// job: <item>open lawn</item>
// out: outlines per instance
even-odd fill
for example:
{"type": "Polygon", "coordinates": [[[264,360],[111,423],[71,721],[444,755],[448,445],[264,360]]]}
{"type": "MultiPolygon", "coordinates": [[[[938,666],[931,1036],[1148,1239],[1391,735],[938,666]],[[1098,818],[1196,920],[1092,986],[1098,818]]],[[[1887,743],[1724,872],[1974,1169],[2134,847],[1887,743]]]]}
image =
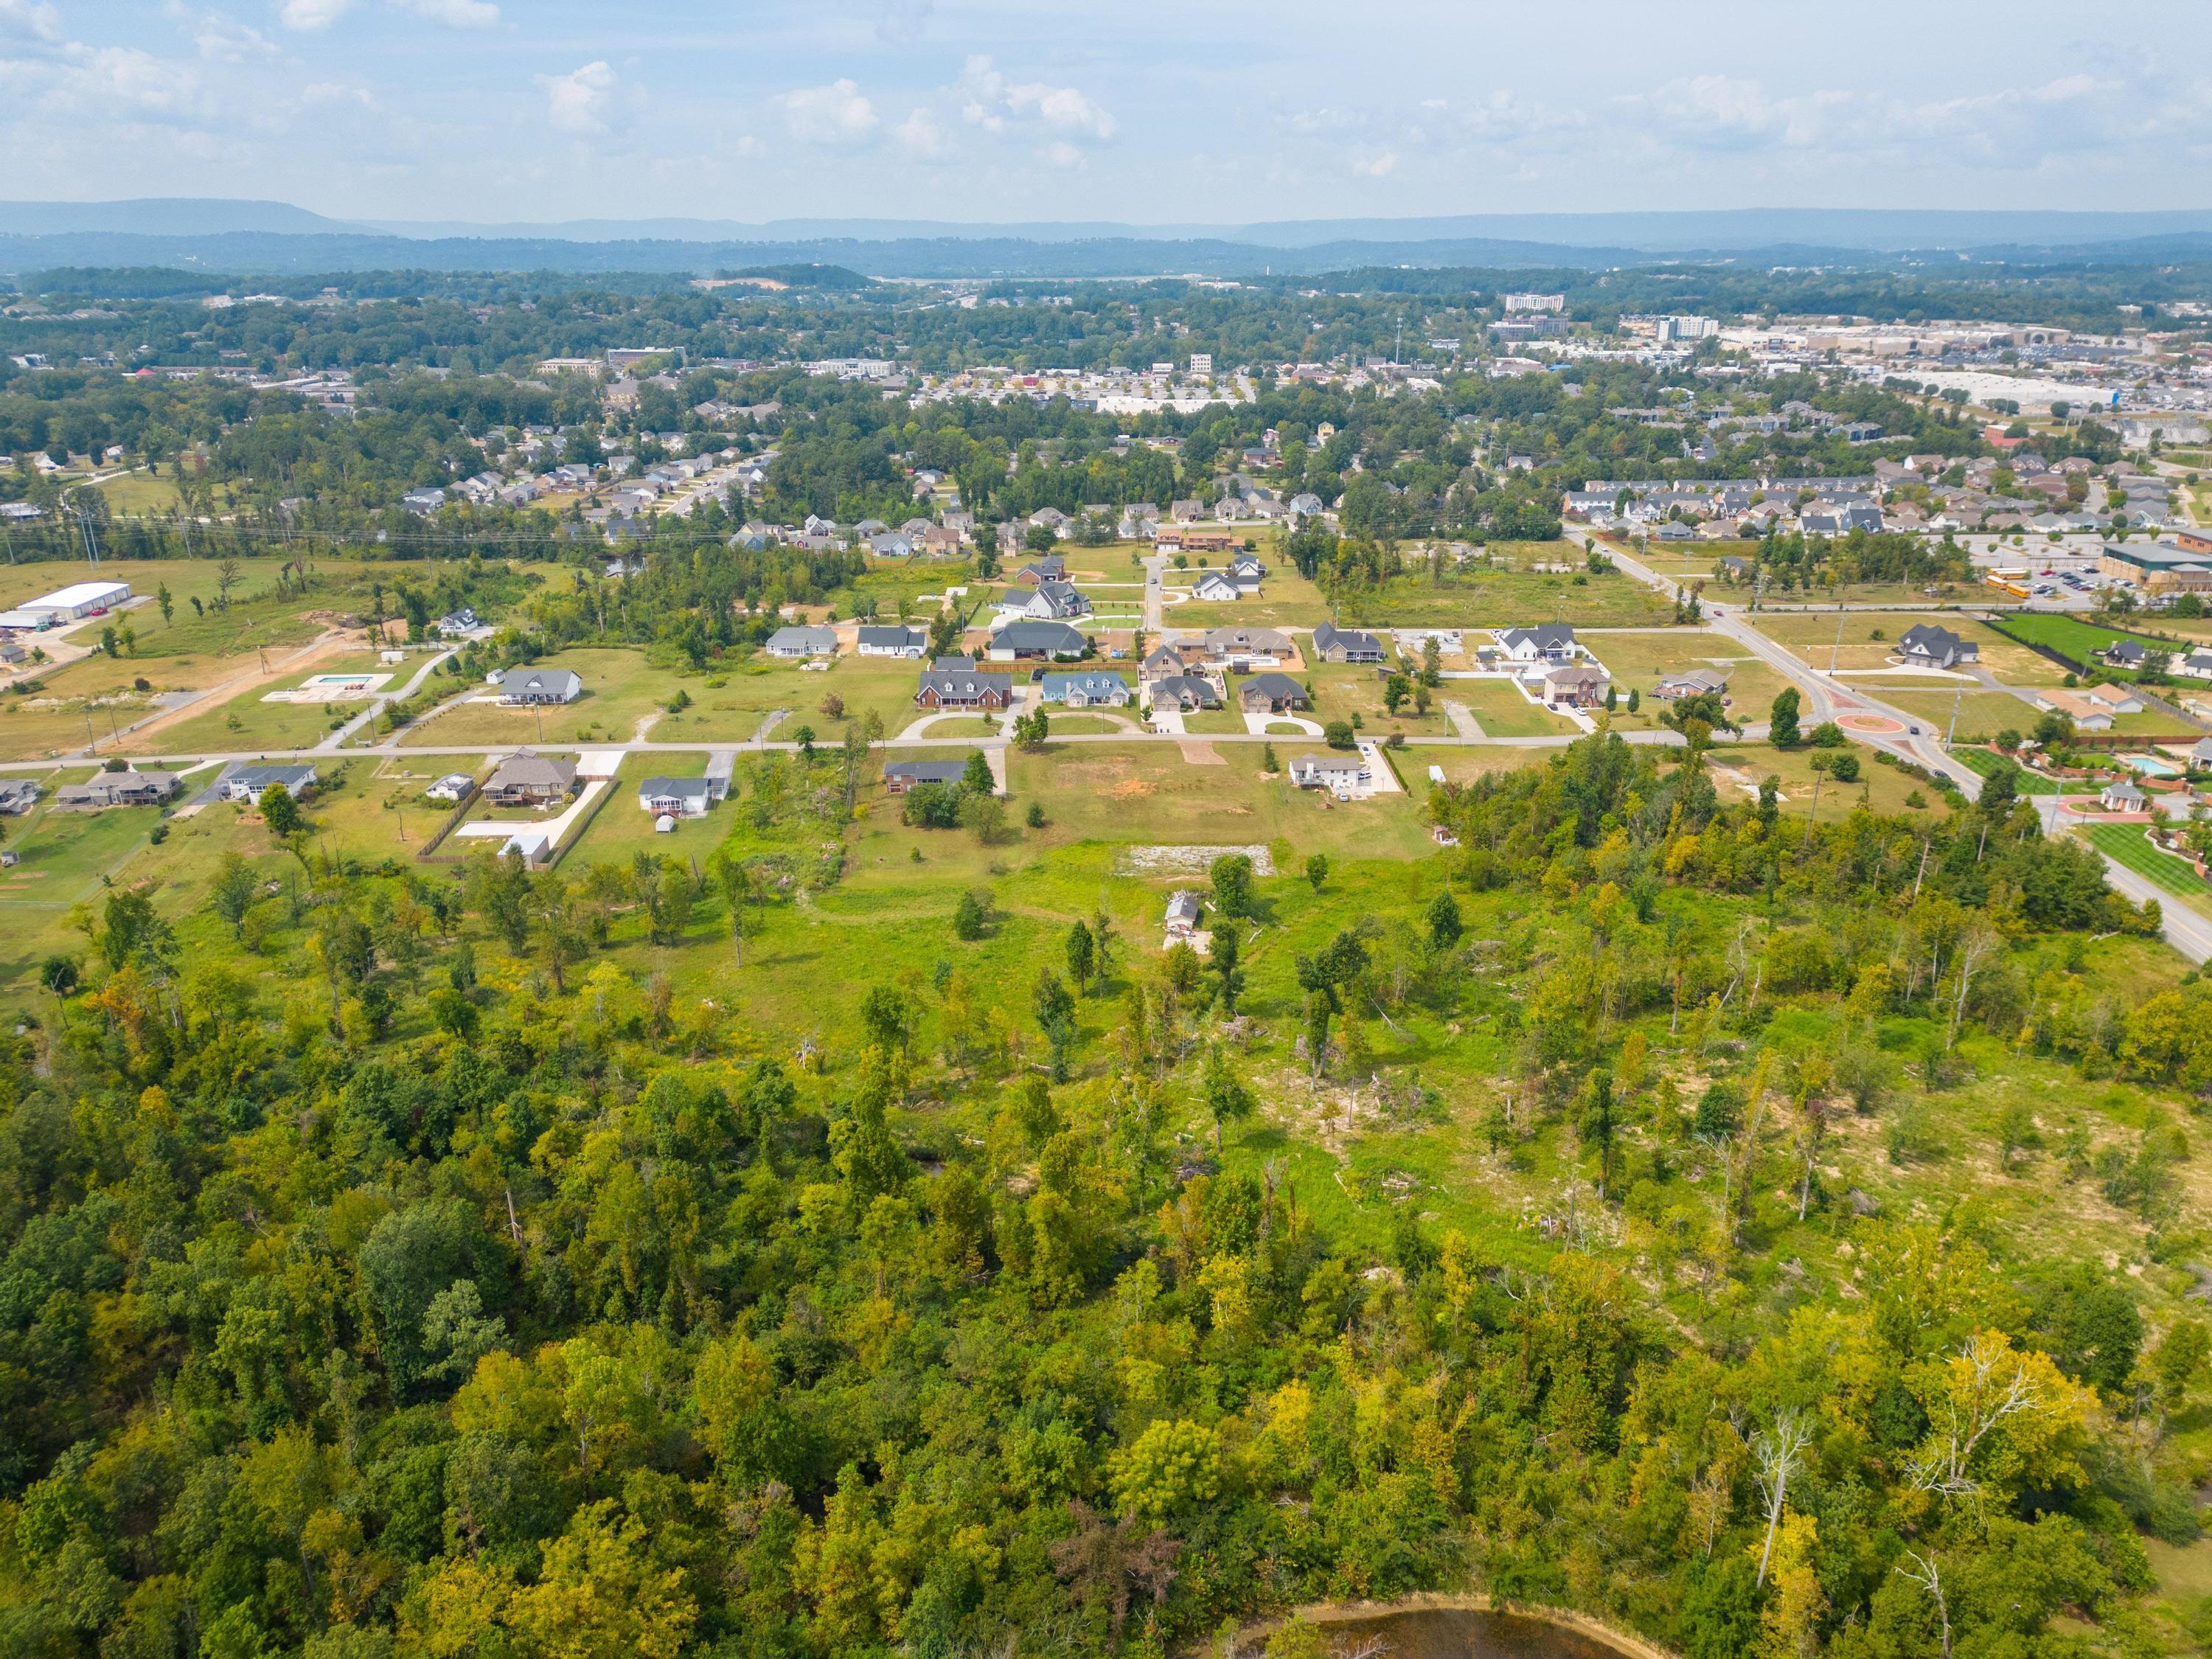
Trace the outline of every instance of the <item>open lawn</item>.
{"type": "MultiPolygon", "coordinates": [[[[954,714],[934,717],[921,735],[933,738],[986,738],[997,734],[1001,727],[998,718],[978,715],[954,714]]],[[[789,738],[790,732],[787,730],[779,733],[780,738],[789,738]]],[[[930,717],[916,713],[915,720],[930,717]]]]}
{"type": "Polygon", "coordinates": [[[2013,639],[2051,649],[2084,672],[2101,665],[2095,654],[2115,641],[2133,638],[2149,650],[2172,653],[2177,647],[2174,642],[2134,632],[2123,627],[2047,612],[2008,614],[1996,626],[2013,639]]]}
{"type": "MultiPolygon", "coordinates": [[[[697,700],[701,681],[653,666],[641,651],[586,647],[566,651],[542,659],[532,667],[574,669],[582,679],[584,693],[575,703],[538,709],[506,707],[495,702],[469,701],[417,725],[402,736],[402,744],[446,744],[483,743],[491,746],[543,742],[550,745],[631,741],[635,738],[640,720],[653,715],[653,735],[662,736],[661,721],[671,719],[659,708],[681,686],[697,700]]],[[[751,734],[733,726],[728,732],[697,733],[742,738],[751,734]]],[[[484,689],[495,698],[495,688],[484,689]]]]}
{"type": "Polygon", "coordinates": [[[1438,699],[1449,698],[1467,707],[1486,735],[1498,737],[1577,735],[1579,730],[1571,720],[1530,703],[1516,688],[1500,678],[1445,681],[1438,699]]]}
{"type": "Polygon", "coordinates": [[[701,868],[730,828],[731,803],[720,803],[702,818],[678,818],[674,830],[664,834],[654,830],[655,817],[638,805],[639,787],[647,777],[691,777],[703,775],[706,755],[671,753],[629,756],[615,781],[613,791],[580,836],[562,855],[560,866],[573,878],[592,863],[627,865],[640,850],[674,858],[685,864],[696,858],[701,868]]]}
{"type": "Polygon", "coordinates": [[[1300,678],[1313,687],[1314,708],[1300,712],[1322,723],[1358,716],[1362,734],[1382,737],[1398,731],[1411,736],[1449,734],[1450,728],[1443,714],[1443,703],[1453,686],[1466,683],[1449,681],[1430,693],[1431,707],[1426,715],[1416,714],[1411,694],[1395,716],[1388,711],[1384,699],[1386,683],[1372,665],[1322,664],[1309,669],[1300,678]]]}
{"type": "MultiPolygon", "coordinates": [[[[2029,731],[2039,715],[2031,702],[2000,692],[1971,690],[1960,696],[1956,691],[1894,690],[1869,687],[1869,693],[1909,716],[1926,730],[1940,736],[1949,732],[1954,742],[1987,742],[2002,730],[2029,731]],[[1955,732],[1953,727],[1954,702],[1957,707],[1955,732]]],[[[2166,718],[2156,729],[2170,728],[2176,723],[2166,718]]]]}
{"type": "MultiPolygon", "coordinates": [[[[1262,752],[1260,744],[1222,745],[1219,764],[1193,764],[1173,743],[1126,745],[1091,744],[1009,755],[1009,790],[1018,809],[1032,798],[1042,800],[1051,820],[1047,830],[1024,833],[1029,840],[1048,846],[1091,839],[1138,844],[1290,842],[1298,862],[1316,850],[1336,858],[1359,848],[1368,856],[1413,856],[1427,848],[1426,833],[1410,796],[1391,796],[1345,805],[1261,775],[1262,752]]],[[[1294,741],[1277,745],[1284,761],[1306,749],[1294,741]]]]}
{"type": "MultiPolygon", "coordinates": [[[[123,883],[141,872],[137,862],[148,848],[149,834],[161,820],[161,808],[125,808],[94,813],[54,811],[49,799],[24,819],[7,821],[6,846],[21,855],[21,863],[0,874],[0,978],[11,980],[50,952],[81,955],[85,941],[65,920],[70,906],[100,894],[105,877],[123,883]]],[[[41,784],[49,794],[60,781],[79,781],[91,775],[89,768],[65,769],[41,784]]]]}
{"type": "Polygon", "coordinates": [[[2187,862],[2150,844],[2142,823],[2098,823],[2083,826],[2079,832],[2101,852],[2125,867],[2142,876],[2166,892],[2199,902],[2212,899],[2212,889],[2187,862]]]}
{"type": "Polygon", "coordinates": [[[173,478],[146,469],[133,469],[109,477],[96,486],[106,501],[110,513],[118,517],[166,516],[180,510],[184,501],[173,478]]]}
{"type": "Polygon", "coordinates": [[[834,659],[829,672],[802,671],[796,665],[759,658],[709,676],[705,682],[681,681],[692,700],[691,708],[656,721],[653,735],[665,741],[708,737],[753,738],[769,713],[784,709],[787,716],[772,736],[788,739],[800,725],[811,726],[821,743],[839,743],[850,723],[866,724],[872,713],[884,735],[895,735],[919,715],[913,701],[920,663],[912,659],[845,656],[834,659]]]}
{"type": "MultiPolygon", "coordinates": [[[[2030,686],[2057,685],[2065,672],[2026,646],[1984,623],[1957,613],[1840,613],[1789,615],[1761,611],[1747,618],[1763,634],[1790,649],[1801,660],[1820,670],[1869,670],[1887,666],[1903,635],[1916,625],[1939,625],[1979,647],[1978,665],[2005,683],[2030,686]]],[[[1888,681],[1871,675],[1863,681],[1876,696],[1888,681]]]]}
{"type": "MultiPolygon", "coordinates": [[[[1328,603],[1317,587],[1285,561],[1269,560],[1269,573],[1259,592],[1234,601],[1202,603],[1193,600],[1167,605],[1164,612],[1164,624],[1179,629],[1209,629],[1221,626],[1306,628],[1328,618],[1328,603]]],[[[1169,570],[1163,584],[1171,596],[1177,587],[1186,587],[1199,574],[1195,567],[1187,571],[1169,570]]]]}
{"type": "Polygon", "coordinates": [[[1740,720],[1764,719],[1773,697],[1784,688],[1784,681],[1777,670],[1712,629],[1664,629],[1629,632],[1588,633],[1580,641],[1611,674],[1620,690],[1623,707],[1614,717],[1621,724],[1638,718],[1625,714],[1626,693],[1632,687],[1641,693],[1640,717],[1644,724],[1656,724],[1653,687],[1667,674],[1698,668],[1713,669],[1728,676],[1729,684],[1723,696],[1733,715],[1740,720]]]}
{"type": "MultiPolygon", "coordinates": [[[[1347,592],[1340,606],[1344,625],[1366,627],[1430,626],[1492,628],[1559,621],[1580,626],[1644,626],[1667,623],[1674,607],[1645,585],[1622,574],[1558,575],[1517,571],[1472,569],[1432,580],[1425,571],[1394,578],[1380,589],[1347,592]]],[[[1560,544],[1553,556],[1563,559],[1574,550],[1560,544]]]]}
{"type": "Polygon", "coordinates": [[[1441,767],[1448,782],[1466,784],[1486,775],[1515,770],[1522,767],[1546,765],[1554,751],[1551,750],[1480,746],[1463,748],[1425,748],[1407,751],[1396,757],[1407,787],[1416,797],[1425,795],[1430,786],[1428,772],[1431,766],[1441,767]]]}
{"type": "Polygon", "coordinates": [[[1952,757],[1981,776],[1987,777],[2007,767],[2016,769],[2015,790],[2020,795],[2062,793],[2060,785],[2054,780],[2039,775],[2016,765],[2010,758],[1992,749],[1959,744],[1951,750],[1952,757]]]}

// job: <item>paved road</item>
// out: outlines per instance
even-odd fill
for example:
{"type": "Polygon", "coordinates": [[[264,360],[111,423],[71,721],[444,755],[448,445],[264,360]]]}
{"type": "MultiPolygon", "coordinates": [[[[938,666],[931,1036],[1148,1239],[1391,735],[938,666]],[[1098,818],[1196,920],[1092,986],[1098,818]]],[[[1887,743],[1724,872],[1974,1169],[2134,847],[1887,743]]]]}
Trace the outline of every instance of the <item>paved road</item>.
{"type": "Polygon", "coordinates": [[[396,690],[380,692],[373,696],[366,710],[321,739],[315,747],[319,750],[328,751],[340,750],[348,739],[391,705],[415,696],[439,665],[457,653],[456,648],[447,648],[430,658],[405,685],[396,690]]]}
{"type": "MultiPolygon", "coordinates": [[[[1918,720],[1883,704],[1856,686],[1844,687],[1809,666],[1723,607],[1707,605],[1707,613],[1715,627],[1768,662],[1808,696],[1808,725],[1833,717],[1834,712],[1871,711],[1905,723],[1903,735],[1887,738],[1852,732],[1853,739],[1948,775],[1969,799],[1978,798],[1981,778],[1943,750],[1931,729],[1912,737],[1910,729],[1918,720]]],[[[2176,951],[2195,963],[2212,960],[2212,922],[2159,890],[2145,878],[2102,854],[2108,884],[2136,902],[2157,898],[2164,921],[2164,938],[2176,951]]],[[[1610,547],[1602,548],[1621,569],[1673,598],[1677,586],[1610,547]]],[[[2033,797],[2048,833],[2059,833],[2057,798],[2033,797]]]]}

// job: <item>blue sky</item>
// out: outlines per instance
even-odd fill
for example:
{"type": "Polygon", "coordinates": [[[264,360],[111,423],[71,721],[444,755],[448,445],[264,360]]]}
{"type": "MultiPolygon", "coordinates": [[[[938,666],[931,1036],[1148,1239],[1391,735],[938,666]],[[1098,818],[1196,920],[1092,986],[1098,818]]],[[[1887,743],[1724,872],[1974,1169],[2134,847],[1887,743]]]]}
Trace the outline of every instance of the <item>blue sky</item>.
{"type": "Polygon", "coordinates": [[[1800,0],[1564,0],[1503,6],[1488,0],[0,0],[0,143],[11,162],[1,194],[64,200],[172,194],[278,198],[337,216],[494,222],[580,218],[850,216],[1199,222],[1483,212],[1759,206],[2163,208],[2212,204],[2212,11],[2199,0],[2086,6],[2034,0],[1881,0],[1814,6],[1800,0]]]}

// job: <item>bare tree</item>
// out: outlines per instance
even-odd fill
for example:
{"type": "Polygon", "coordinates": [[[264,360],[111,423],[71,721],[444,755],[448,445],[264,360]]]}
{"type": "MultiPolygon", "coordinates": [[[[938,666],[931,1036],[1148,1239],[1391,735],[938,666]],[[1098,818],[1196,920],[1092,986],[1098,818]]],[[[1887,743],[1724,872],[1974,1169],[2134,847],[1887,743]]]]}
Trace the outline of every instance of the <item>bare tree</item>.
{"type": "Polygon", "coordinates": [[[1767,1510],[1766,1531],[1759,1559],[1757,1583],[1763,1586],[1769,1565],[1773,1540],[1784,1511],[1789,1482],[1800,1468],[1802,1451],[1810,1440],[1810,1430],[1799,1413],[1791,1408],[1778,1412],[1772,1431],[1762,1431],[1753,1437],[1752,1448],[1757,1465],[1756,1476],[1767,1510]]]}
{"type": "Polygon", "coordinates": [[[1987,921],[1978,916],[1969,923],[1956,943],[1954,952],[1954,965],[1958,981],[1947,1047],[1955,1047],[1972,977],[2002,944],[2001,937],[1987,921]]]}
{"type": "Polygon", "coordinates": [[[1979,1486],[1969,1472],[1970,1461],[1981,1442],[2006,1418],[2039,1407],[2043,1397],[2021,1355],[2011,1349],[2002,1337],[1978,1332],[1966,1341],[1961,1353],[1968,1370],[1968,1385],[1963,1392],[1953,1388],[1933,1413],[1929,1445],[1909,1466],[1911,1482],[1917,1489],[1957,1496],[1976,1492],[1979,1486]]]}
{"type": "Polygon", "coordinates": [[[1935,1604],[1940,1618],[1942,1659],[1952,1659],[1952,1639],[1948,1612],[1948,1601],[1942,1580],[1939,1565],[1932,1551],[1927,1553],[1907,1550],[1905,1556],[1918,1571],[1900,1565],[1893,1569],[1899,1575],[1925,1589],[1935,1604]]]}

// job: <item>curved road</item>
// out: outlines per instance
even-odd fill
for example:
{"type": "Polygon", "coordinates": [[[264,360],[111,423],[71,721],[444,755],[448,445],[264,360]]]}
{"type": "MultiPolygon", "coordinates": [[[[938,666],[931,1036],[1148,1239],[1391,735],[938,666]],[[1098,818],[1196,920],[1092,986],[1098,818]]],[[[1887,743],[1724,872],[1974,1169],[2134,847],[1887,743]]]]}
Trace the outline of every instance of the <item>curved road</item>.
{"type": "MultiPolygon", "coordinates": [[[[1901,723],[1899,734],[1890,736],[1847,730],[1855,740],[1950,777],[1970,799],[1978,797],[1981,778],[1943,750],[1932,727],[1912,733],[1920,719],[1885,705],[1857,686],[1843,687],[1763,635],[1729,608],[1705,604],[1705,612],[1714,627],[1778,670],[1808,697],[1809,723],[1833,719],[1838,713],[1876,714],[1901,723]]],[[[2192,963],[2212,961],[2212,921],[2189,908],[2141,876],[2102,853],[2108,884],[2134,902],[2159,901],[2166,941],[2192,963]]],[[[1620,568],[1672,599],[1684,596],[1680,586],[1609,545],[1600,545],[1585,536],[1582,544],[1608,556],[1620,568]]],[[[2047,834],[2059,831],[2060,808],[2056,797],[2032,796],[2047,834]]]]}

